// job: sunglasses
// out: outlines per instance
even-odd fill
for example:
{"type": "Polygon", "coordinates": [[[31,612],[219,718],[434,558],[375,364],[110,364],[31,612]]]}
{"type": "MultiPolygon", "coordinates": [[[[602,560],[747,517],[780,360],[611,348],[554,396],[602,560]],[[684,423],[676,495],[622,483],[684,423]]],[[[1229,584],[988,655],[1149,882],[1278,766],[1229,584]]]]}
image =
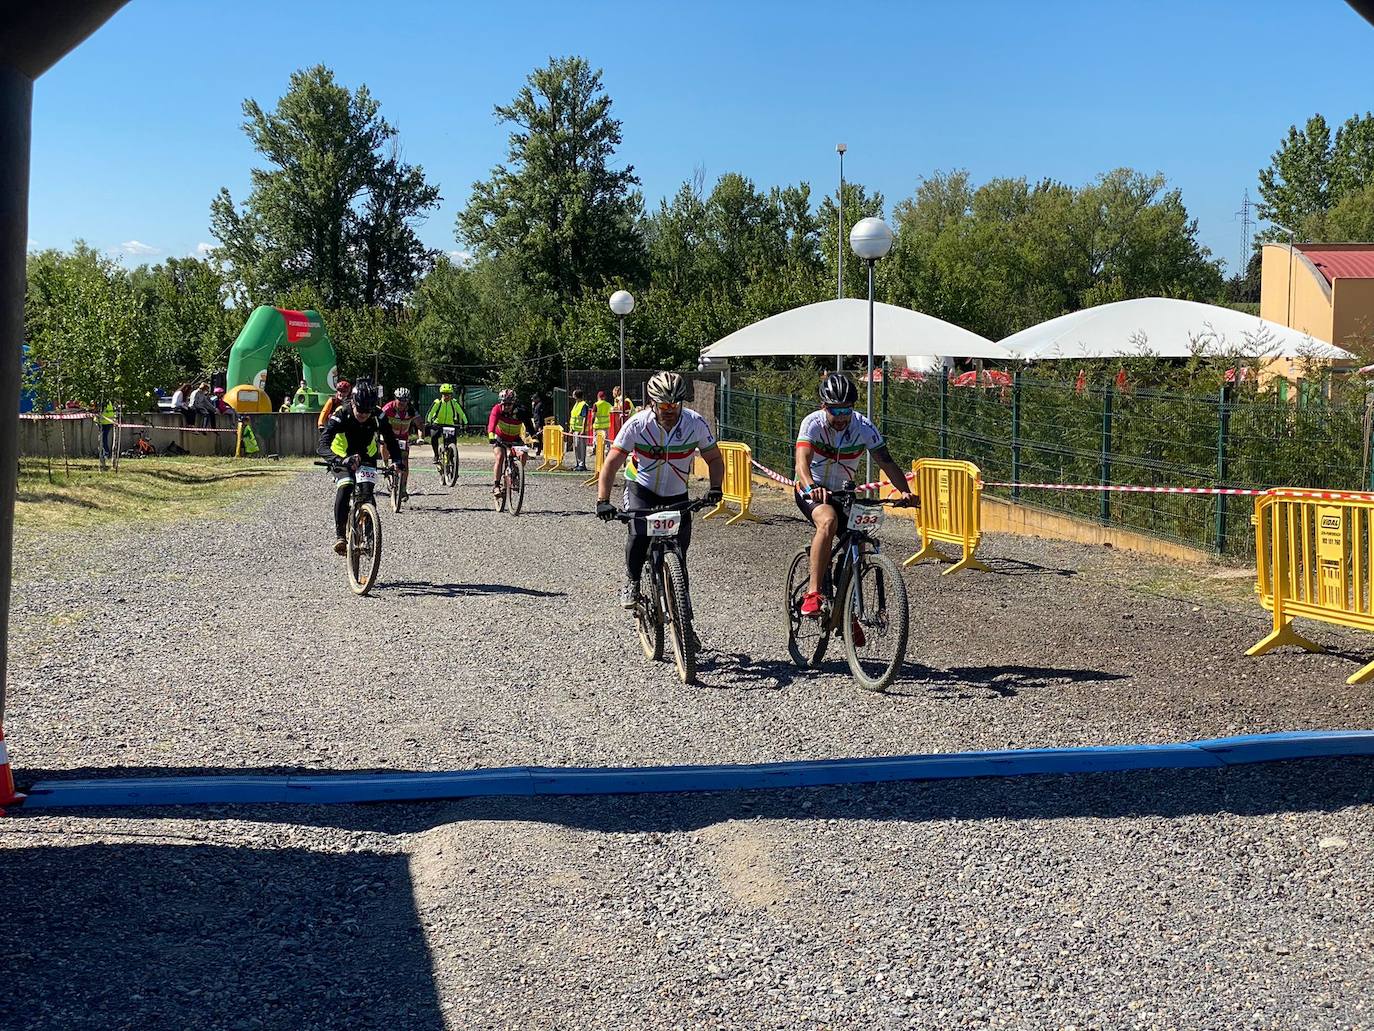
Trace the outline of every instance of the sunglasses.
{"type": "Polygon", "coordinates": [[[831,415],[840,417],[852,415],[853,407],[844,407],[828,406],[827,410],[831,415]]]}
{"type": "Polygon", "coordinates": [[[677,411],[682,407],[681,403],[667,402],[658,402],[656,408],[661,411],[677,411]]]}

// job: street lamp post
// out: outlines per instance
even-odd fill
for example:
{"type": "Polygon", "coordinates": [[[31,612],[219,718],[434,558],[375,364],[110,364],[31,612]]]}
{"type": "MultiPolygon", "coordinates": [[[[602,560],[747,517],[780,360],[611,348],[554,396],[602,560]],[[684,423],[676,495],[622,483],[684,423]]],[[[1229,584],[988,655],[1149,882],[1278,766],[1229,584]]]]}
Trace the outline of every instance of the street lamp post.
{"type": "Polygon", "coordinates": [[[620,367],[620,404],[623,408],[626,399],[625,384],[625,318],[633,311],[635,304],[634,298],[628,291],[618,290],[613,293],[609,300],[610,309],[619,319],[620,367]]]}
{"type": "MultiPolygon", "coordinates": [[[[839,189],[837,195],[837,299],[843,299],[843,264],[844,242],[843,219],[843,189],[844,185],[843,166],[843,160],[848,147],[845,143],[838,143],[835,150],[839,156],[839,189]]],[[[843,372],[843,354],[839,354],[837,357],[836,372],[843,372]]]]}
{"type": "MultiPolygon", "coordinates": [[[[856,256],[867,263],[868,279],[869,319],[866,414],[871,421],[873,413],[874,339],[874,269],[876,261],[886,256],[890,251],[893,240],[892,231],[881,218],[867,217],[856,223],[850,234],[850,245],[856,256]]],[[[871,456],[866,456],[866,478],[870,483],[872,479],[871,456]]]]}

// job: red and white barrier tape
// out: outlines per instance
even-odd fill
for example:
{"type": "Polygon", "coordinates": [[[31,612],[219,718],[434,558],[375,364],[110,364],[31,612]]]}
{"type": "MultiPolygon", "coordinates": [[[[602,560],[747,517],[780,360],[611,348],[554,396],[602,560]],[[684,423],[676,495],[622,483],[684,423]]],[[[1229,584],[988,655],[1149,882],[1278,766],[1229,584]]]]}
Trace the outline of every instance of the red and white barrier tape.
{"type": "MultiPolygon", "coordinates": [[[[795,487],[795,481],[782,476],[751,457],[751,463],[756,470],[766,477],[786,486],[795,487]]],[[[881,481],[855,485],[854,491],[861,492],[879,489],[882,485],[881,481]]],[[[907,480],[913,479],[913,474],[907,474],[907,480]]]]}
{"type": "Polygon", "coordinates": [[[45,420],[58,421],[79,421],[93,418],[89,413],[79,412],[65,412],[61,413],[22,413],[19,418],[37,421],[45,420]]]}
{"type": "Polygon", "coordinates": [[[117,423],[121,429],[133,429],[160,430],[170,432],[216,433],[236,433],[235,429],[183,426],[155,426],[151,424],[141,424],[117,423]]]}

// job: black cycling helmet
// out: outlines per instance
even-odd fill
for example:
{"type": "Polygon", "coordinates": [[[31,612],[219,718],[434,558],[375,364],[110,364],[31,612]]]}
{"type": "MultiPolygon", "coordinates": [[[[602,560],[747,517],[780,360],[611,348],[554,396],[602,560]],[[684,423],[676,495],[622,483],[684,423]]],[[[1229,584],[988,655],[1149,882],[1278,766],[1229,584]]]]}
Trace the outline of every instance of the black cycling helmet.
{"type": "Polygon", "coordinates": [[[379,393],[376,387],[368,382],[364,381],[355,386],[352,392],[352,400],[355,410],[372,411],[376,409],[379,398],[379,393]]]}
{"type": "Polygon", "coordinates": [[[685,402],[687,394],[685,380],[681,374],[674,372],[659,372],[650,379],[647,385],[647,394],[650,401],[657,404],[665,403],[678,404],[685,402]]]}
{"type": "Polygon", "coordinates": [[[841,373],[835,372],[829,374],[822,380],[819,393],[821,402],[826,406],[852,407],[857,400],[858,394],[857,389],[851,380],[841,373]]]}

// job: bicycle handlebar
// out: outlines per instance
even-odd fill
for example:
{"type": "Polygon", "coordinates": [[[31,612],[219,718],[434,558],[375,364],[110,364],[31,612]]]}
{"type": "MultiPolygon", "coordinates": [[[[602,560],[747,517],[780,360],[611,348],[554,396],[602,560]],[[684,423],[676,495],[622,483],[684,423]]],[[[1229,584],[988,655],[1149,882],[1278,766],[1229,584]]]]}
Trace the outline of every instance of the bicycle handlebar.
{"type": "Polygon", "coordinates": [[[626,510],[617,510],[614,517],[619,521],[628,523],[636,519],[648,517],[657,514],[670,511],[693,512],[712,504],[702,497],[684,504],[668,505],[650,509],[626,510]]]}

